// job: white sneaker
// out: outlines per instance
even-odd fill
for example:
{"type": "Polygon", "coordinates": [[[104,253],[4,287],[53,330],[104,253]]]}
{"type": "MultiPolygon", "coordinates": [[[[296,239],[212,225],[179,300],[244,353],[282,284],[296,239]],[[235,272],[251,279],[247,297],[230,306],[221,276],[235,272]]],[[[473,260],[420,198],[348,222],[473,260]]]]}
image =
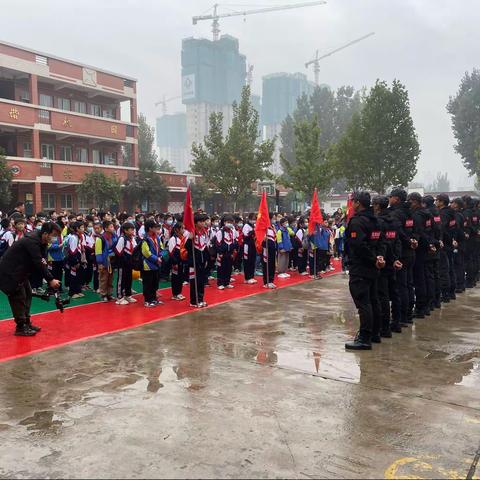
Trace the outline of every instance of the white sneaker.
{"type": "Polygon", "coordinates": [[[245,284],[254,284],[258,283],[257,280],[253,279],[248,279],[250,280],[245,281],[245,284]]]}
{"type": "Polygon", "coordinates": [[[180,294],[176,296],[178,297],[177,298],[180,300],[185,300],[186,298],[184,295],[180,294]]]}
{"type": "Polygon", "coordinates": [[[209,275],[208,280],[213,280],[216,278],[212,276],[210,276],[209,275]]]}
{"type": "Polygon", "coordinates": [[[276,289],[276,285],[273,283],[269,283],[267,287],[267,288],[272,289],[276,289]]]}
{"type": "Polygon", "coordinates": [[[309,275],[307,271],[300,273],[301,276],[305,276],[309,275]]]}
{"type": "Polygon", "coordinates": [[[123,298],[119,299],[115,302],[117,306],[118,305],[128,305],[130,303],[126,298],[123,298]]]}
{"type": "Polygon", "coordinates": [[[291,276],[285,273],[280,273],[279,275],[278,273],[278,278],[288,278],[291,276]]]}
{"type": "Polygon", "coordinates": [[[235,286],[230,284],[225,287],[225,288],[229,289],[233,289],[234,287],[235,286]]]}
{"type": "Polygon", "coordinates": [[[137,300],[134,298],[130,296],[124,298],[126,299],[128,303],[137,303],[137,300]]]}
{"type": "Polygon", "coordinates": [[[225,288],[225,286],[221,285],[217,287],[219,291],[220,290],[224,290],[225,288]]]}
{"type": "Polygon", "coordinates": [[[231,282],[235,282],[237,280],[235,278],[231,278],[230,280],[231,282]]]}

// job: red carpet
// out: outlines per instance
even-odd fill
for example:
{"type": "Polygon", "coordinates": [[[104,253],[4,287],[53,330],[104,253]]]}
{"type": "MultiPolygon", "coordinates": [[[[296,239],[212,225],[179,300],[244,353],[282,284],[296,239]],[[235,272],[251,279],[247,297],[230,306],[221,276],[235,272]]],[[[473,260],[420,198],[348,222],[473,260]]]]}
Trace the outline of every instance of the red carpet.
{"type": "MultiPolygon", "coordinates": [[[[186,286],[183,293],[188,299],[181,302],[171,300],[171,289],[161,290],[164,305],[149,309],[144,308],[142,295],[136,295],[138,303],[125,306],[119,306],[112,303],[96,303],[67,308],[63,314],[56,311],[34,315],[32,319],[34,324],[42,327],[42,331],[34,337],[17,337],[13,336],[15,325],[13,320],[0,321],[0,362],[14,359],[96,337],[133,328],[162,320],[197,311],[189,306],[189,290],[186,286]]],[[[272,291],[263,288],[261,281],[255,285],[244,285],[242,275],[238,275],[234,284],[236,288],[218,291],[213,280],[212,287],[206,289],[205,298],[210,307],[238,299],[272,291]]],[[[277,288],[282,288],[307,282],[312,280],[307,276],[303,276],[293,273],[290,279],[276,279],[277,288]]],[[[338,268],[340,263],[334,261],[333,265],[338,268]]],[[[325,275],[330,275],[337,272],[333,271],[325,275]]]]}

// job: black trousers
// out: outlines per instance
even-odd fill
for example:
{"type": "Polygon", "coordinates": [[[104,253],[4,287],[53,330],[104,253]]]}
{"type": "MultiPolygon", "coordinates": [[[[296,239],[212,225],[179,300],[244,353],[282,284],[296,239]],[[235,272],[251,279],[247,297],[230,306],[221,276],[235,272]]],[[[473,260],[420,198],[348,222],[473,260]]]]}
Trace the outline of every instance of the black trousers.
{"type": "Polygon", "coordinates": [[[323,269],[322,266],[323,251],[320,251],[317,247],[317,249],[309,251],[308,260],[310,272],[310,275],[315,275],[315,276],[319,275],[320,271],[323,269]]]}
{"type": "Polygon", "coordinates": [[[207,268],[208,262],[196,262],[195,268],[194,270],[193,266],[189,268],[190,297],[190,303],[193,305],[197,305],[202,302],[204,302],[204,296],[205,286],[208,280],[208,272],[207,268]]]}
{"type": "Polygon", "coordinates": [[[401,323],[407,323],[408,320],[412,315],[415,299],[413,275],[413,266],[405,263],[403,268],[396,272],[397,285],[400,302],[400,313],[401,323]]]}
{"type": "Polygon", "coordinates": [[[232,253],[226,253],[221,255],[217,262],[217,286],[226,286],[230,284],[232,272],[233,262],[232,253]]]}
{"type": "Polygon", "coordinates": [[[466,277],[466,286],[471,288],[475,285],[476,279],[477,268],[476,267],[477,254],[475,250],[476,246],[476,239],[469,239],[466,244],[464,261],[465,265],[466,277]]]}
{"type": "Polygon", "coordinates": [[[435,273],[435,267],[436,259],[429,257],[425,263],[425,270],[426,290],[426,294],[427,300],[426,307],[428,310],[433,309],[436,301],[436,296],[435,273]]]}
{"type": "Polygon", "coordinates": [[[382,271],[378,279],[378,295],[381,311],[381,331],[388,332],[391,325],[398,326],[401,322],[401,306],[399,292],[398,292],[396,276],[395,272],[384,272],[382,271]]]}
{"type": "Polygon", "coordinates": [[[308,252],[306,249],[300,248],[301,249],[296,249],[295,251],[297,255],[296,265],[298,268],[298,272],[301,273],[305,272],[307,268],[308,258],[308,252]]]}
{"type": "Polygon", "coordinates": [[[243,263],[244,273],[245,280],[249,280],[254,278],[255,274],[256,256],[256,250],[255,245],[249,244],[245,244],[244,247],[243,263]]]}
{"type": "Polygon", "coordinates": [[[49,264],[49,269],[54,279],[59,280],[61,283],[63,280],[63,269],[64,265],[63,261],[52,261],[50,265],[49,264]]]}
{"type": "Polygon", "coordinates": [[[151,303],[157,301],[156,294],[159,283],[159,270],[148,270],[146,271],[142,271],[141,274],[143,286],[143,294],[145,303],[151,303]]]}
{"type": "Polygon", "coordinates": [[[75,294],[81,293],[84,282],[84,276],[85,270],[81,264],[77,267],[70,267],[69,272],[69,295],[71,296],[75,294]]]}
{"type": "Polygon", "coordinates": [[[420,312],[424,312],[426,310],[428,301],[427,295],[426,272],[426,254],[422,253],[417,253],[413,270],[413,277],[415,289],[415,307],[416,311],[420,312]]]}
{"type": "Polygon", "coordinates": [[[117,276],[116,297],[120,299],[126,296],[129,297],[132,295],[132,280],[133,282],[132,273],[133,269],[132,267],[131,260],[126,258],[122,258],[122,260],[119,264],[117,276]]]}
{"type": "Polygon", "coordinates": [[[453,261],[455,274],[456,286],[456,290],[461,290],[462,292],[465,288],[465,272],[464,253],[463,249],[458,249],[456,253],[454,251],[453,257],[453,261]]]}
{"type": "Polygon", "coordinates": [[[362,341],[369,343],[373,334],[378,334],[380,329],[381,315],[377,292],[377,280],[354,275],[350,275],[349,282],[349,287],[351,295],[359,314],[360,320],[359,336],[362,341]]]}
{"type": "Polygon", "coordinates": [[[17,328],[21,328],[30,323],[30,311],[32,299],[32,290],[28,280],[21,284],[12,292],[6,292],[10,306],[17,328]]]}
{"type": "Polygon", "coordinates": [[[184,269],[182,264],[173,264],[172,267],[171,281],[172,293],[173,296],[177,296],[182,293],[184,278],[184,269]]]}
{"type": "Polygon", "coordinates": [[[243,256],[244,246],[242,245],[243,246],[239,247],[237,254],[234,261],[233,262],[233,269],[236,270],[241,271],[243,262],[243,256]]]}
{"type": "Polygon", "coordinates": [[[95,256],[92,257],[92,255],[87,255],[87,266],[85,270],[84,283],[85,285],[89,285],[91,282],[93,278],[94,274],[95,256]]]}
{"type": "Polygon", "coordinates": [[[274,282],[275,270],[276,265],[275,264],[276,257],[276,253],[274,248],[268,248],[268,258],[265,258],[265,255],[262,255],[262,262],[261,260],[262,265],[263,279],[264,285],[274,282]]]}

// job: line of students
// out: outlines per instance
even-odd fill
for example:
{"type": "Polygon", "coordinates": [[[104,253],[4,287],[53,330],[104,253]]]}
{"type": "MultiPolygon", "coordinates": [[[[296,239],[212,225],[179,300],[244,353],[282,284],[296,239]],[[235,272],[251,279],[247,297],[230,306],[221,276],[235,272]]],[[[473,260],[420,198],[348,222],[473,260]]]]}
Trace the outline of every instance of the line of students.
{"type": "MultiPolygon", "coordinates": [[[[89,215],[77,214],[61,215],[51,212],[50,219],[61,225],[62,235],[53,239],[47,250],[48,267],[53,276],[64,284],[73,300],[85,297],[84,291],[92,289],[100,294],[101,302],[116,301],[116,305],[127,305],[136,302],[132,291],[133,271],[140,270],[143,284],[144,305],[149,308],[163,304],[156,293],[161,280],[171,279],[172,299],[179,301],[185,300],[182,290],[185,283],[190,282],[190,305],[197,307],[205,306],[205,288],[216,270],[216,285],[219,290],[234,288],[235,274],[243,270],[246,284],[257,284],[256,275],[262,275],[265,288],[276,288],[274,281],[276,274],[280,278],[289,278],[287,271],[297,270],[302,275],[308,275],[317,278],[329,268],[333,242],[333,232],[328,222],[316,229],[314,235],[308,235],[308,220],[303,217],[288,217],[271,213],[272,227],[268,230],[260,252],[256,249],[255,232],[256,213],[247,214],[245,220],[239,215],[210,216],[200,213],[195,216],[195,232],[186,232],[181,221],[181,215],[145,214],[130,215],[124,212],[116,217],[108,212],[98,214],[94,211],[89,215]],[[114,286],[114,272],[118,280],[114,286]],[[142,259],[135,263],[136,256],[142,259]]],[[[9,218],[2,220],[0,235],[0,255],[28,230],[39,228],[48,217],[45,213],[32,216],[27,220],[17,212],[9,218]]],[[[43,280],[31,278],[32,288],[41,288],[43,280]]]]}

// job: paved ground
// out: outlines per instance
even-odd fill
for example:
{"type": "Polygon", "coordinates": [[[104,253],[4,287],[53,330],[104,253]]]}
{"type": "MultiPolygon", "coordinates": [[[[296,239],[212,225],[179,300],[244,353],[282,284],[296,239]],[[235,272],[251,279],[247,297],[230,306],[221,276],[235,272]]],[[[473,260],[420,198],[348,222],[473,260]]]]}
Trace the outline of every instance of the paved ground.
{"type": "Polygon", "coordinates": [[[474,467],[480,444],[480,289],[467,293],[463,299],[376,348],[373,352],[345,353],[342,343],[354,333],[356,320],[344,277],[340,276],[239,300],[204,311],[9,362],[0,364],[0,477],[152,478],[161,477],[418,478],[475,478],[474,467]]]}

